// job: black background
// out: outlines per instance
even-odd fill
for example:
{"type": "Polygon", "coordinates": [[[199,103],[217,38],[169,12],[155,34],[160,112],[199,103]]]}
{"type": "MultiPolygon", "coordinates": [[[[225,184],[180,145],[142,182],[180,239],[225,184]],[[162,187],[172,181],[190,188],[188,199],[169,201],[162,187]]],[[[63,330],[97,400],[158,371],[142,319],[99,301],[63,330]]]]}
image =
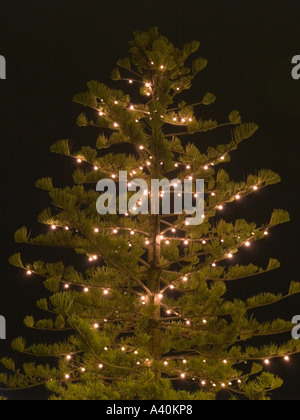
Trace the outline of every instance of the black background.
{"type": "MultiPolygon", "coordinates": [[[[85,82],[95,79],[125,90],[129,86],[111,83],[109,77],[117,59],[127,55],[129,41],[134,30],[145,30],[154,25],[177,46],[194,39],[201,41],[200,54],[208,59],[209,66],[198,78],[189,97],[190,102],[197,100],[207,91],[215,93],[218,99],[208,112],[222,122],[233,109],[238,109],[246,121],[255,121],[261,127],[255,137],[242,144],[239,150],[232,155],[232,165],[225,167],[235,179],[240,179],[262,168],[270,168],[282,175],[282,184],[261,191],[239,203],[238,208],[226,208],[224,215],[229,221],[232,214],[262,223],[267,222],[272,208],[286,208],[291,214],[292,222],[274,229],[266,240],[254,245],[246,254],[237,256],[235,262],[250,261],[264,264],[270,256],[278,258],[283,262],[281,269],[258,279],[237,284],[229,292],[245,298],[260,291],[287,292],[290,280],[298,280],[299,238],[298,196],[300,81],[291,79],[292,57],[300,53],[300,5],[298,0],[147,0],[25,0],[0,0],[0,54],[7,59],[7,80],[0,80],[1,202],[1,241],[0,312],[7,320],[7,341],[0,341],[0,356],[11,355],[9,344],[12,339],[20,334],[28,336],[28,332],[23,328],[22,319],[27,315],[36,314],[35,301],[47,294],[39,280],[9,266],[7,260],[10,255],[21,250],[29,261],[37,259],[35,250],[15,245],[13,239],[14,230],[24,225],[38,232],[36,218],[40,211],[49,204],[47,196],[34,188],[34,181],[44,176],[52,176],[58,185],[65,185],[69,180],[76,163],[50,154],[49,146],[61,138],[70,138],[78,148],[83,144],[94,144],[96,132],[76,127],[76,116],[82,109],[72,102],[72,97],[85,89],[85,82]]],[[[285,386],[274,394],[275,399],[300,399],[300,356],[294,356],[289,364],[274,360],[269,370],[285,378],[285,386]]],[[[288,320],[300,312],[299,296],[256,314],[263,319],[280,316],[288,320]]],[[[227,140],[223,131],[209,136],[202,135],[194,140],[205,149],[210,140],[217,144],[227,140]]],[[[44,398],[45,394],[36,390],[17,394],[7,393],[11,399],[33,399],[44,398]]],[[[43,254],[46,259],[59,260],[62,253],[50,251],[43,254]]],[[[271,338],[278,343],[278,337],[271,338]]]]}

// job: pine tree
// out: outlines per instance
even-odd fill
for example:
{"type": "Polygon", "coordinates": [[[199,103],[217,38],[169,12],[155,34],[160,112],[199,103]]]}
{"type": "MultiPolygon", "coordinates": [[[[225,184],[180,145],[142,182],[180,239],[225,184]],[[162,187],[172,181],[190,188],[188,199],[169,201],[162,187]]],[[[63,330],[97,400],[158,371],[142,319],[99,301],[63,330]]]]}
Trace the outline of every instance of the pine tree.
{"type": "Polygon", "coordinates": [[[37,320],[30,316],[25,319],[25,326],[58,335],[57,343],[28,345],[23,337],[15,339],[11,345],[14,350],[29,355],[49,358],[49,364],[25,363],[20,370],[11,359],[2,359],[1,363],[11,374],[1,373],[0,382],[10,389],[21,389],[44,385],[51,392],[51,399],[72,400],[134,399],[149,400],[214,400],[223,389],[233,398],[244,396],[252,400],[268,399],[271,391],[281,386],[281,379],[264,371],[264,365],[274,358],[287,358],[300,350],[299,343],[294,340],[279,346],[270,343],[270,335],[291,331],[291,323],[278,319],[262,323],[249,314],[256,308],[273,304],[300,291],[300,284],[293,282],[287,296],[262,293],[243,301],[237,296],[233,301],[226,298],[227,284],[238,280],[243,288],[243,279],[262,274],[279,267],[279,262],[271,257],[266,267],[234,264],[234,257],[239,250],[265,238],[273,227],[290,220],[285,210],[274,210],[269,220],[263,226],[241,219],[228,222],[222,219],[222,208],[263,188],[279,182],[281,177],[270,170],[261,170],[243,182],[233,182],[223,168],[242,141],[253,136],[258,127],[253,123],[243,123],[239,111],[233,111],[225,123],[199,118],[199,107],[211,105],[216,99],[212,93],[206,93],[199,103],[176,102],[182,93],[190,90],[194,79],[207,65],[207,59],[190,57],[200,48],[195,40],[179,49],[158,33],[157,27],[145,32],[136,32],[130,44],[130,58],[119,59],[111,78],[130,87],[135,98],[142,98],[139,103],[123,92],[94,81],[88,83],[88,91],[75,97],[74,101],[88,108],[87,114],[81,113],[78,118],[79,127],[93,126],[98,136],[95,148],[84,146],[76,153],[67,139],[52,145],[52,152],[72,158],[78,167],[73,175],[74,184],[66,187],[55,187],[51,178],[43,178],[36,183],[37,187],[48,192],[53,205],[40,214],[38,221],[49,227],[48,233],[32,237],[24,226],[15,233],[15,242],[75,250],[74,266],[66,266],[63,262],[51,263],[40,261],[23,264],[20,253],[10,257],[10,263],[25,270],[28,275],[40,276],[51,295],[38,301],[36,306],[48,314],[45,319],[37,320]],[[99,215],[95,206],[100,194],[95,187],[99,180],[109,178],[118,183],[119,171],[127,171],[129,180],[144,179],[149,187],[151,179],[205,179],[205,211],[201,225],[193,226],[186,223],[185,215],[169,214],[147,215],[137,213],[142,200],[136,204],[136,214],[99,215]],[[199,136],[228,125],[230,141],[205,151],[196,145],[199,136]],[[251,339],[266,336],[267,344],[261,347],[253,347],[251,339]],[[90,266],[83,273],[78,268],[83,262],[90,266]]]}

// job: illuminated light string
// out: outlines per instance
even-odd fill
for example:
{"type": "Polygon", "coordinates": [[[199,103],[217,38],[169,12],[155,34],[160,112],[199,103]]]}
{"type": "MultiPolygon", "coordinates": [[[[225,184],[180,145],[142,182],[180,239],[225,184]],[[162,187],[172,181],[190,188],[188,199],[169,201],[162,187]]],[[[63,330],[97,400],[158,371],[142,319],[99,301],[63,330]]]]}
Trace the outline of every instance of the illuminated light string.
{"type": "MultiPolygon", "coordinates": [[[[222,388],[226,388],[226,386],[232,387],[235,381],[238,385],[242,384],[242,380],[234,378],[225,382],[220,382],[219,385],[222,388]]],[[[187,372],[179,372],[179,376],[181,379],[185,379],[189,378],[195,381],[195,377],[187,372]]],[[[212,387],[216,388],[217,386],[216,382],[200,379],[201,386],[207,386],[208,382],[212,387]]],[[[120,347],[120,352],[132,352],[136,357],[139,353],[138,350],[127,350],[125,346],[120,347]]],[[[188,360],[184,358],[178,357],[176,361],[180,362],[184,365],[188,365],[188,360]]],[[[270,365],[270,359],[264,359],[263,363],[268,366],[270,365]]],[[[72,374],[68,373],[64,375],[65,380],[69,380],[72,374]]],[[[65,355],[68,362],[72,360],[72,354],[65,355]]],[[[164,359],[163,364],[166,368],[169,366],[169,361],[164,359]]],[[[144,360],[143,359],[143,363],[147,365],[151,365],[148,358],[144,360]]],[[[101,363],[97,365],[100,370],[104,369],[104,365],[105,364],[101,363]]],[[[82,373],[86,373],[86,368],[81,366],[80,370],[82,373]]],[[[288,362],[290,361],[290,357],[286,355],[284,358],[285,361],[288,362]]],[[[221,362],[225,365],[228,365],[228,360],[225,359],[221,362]]],[[[141,362],[137,360],[136,365],[140,367],[141,362]]],[[[108,347],[104,347],[104,351],[109,351],[108,347]]],[[[203,359],[204,365],[207,361],[203,359]]],[[[279,356],[277,357],[274,356],[273,358],[279,358],[279,356]]],[[[93,326],[98,325],[97,323],[93,326]]]]}
{"type": "MultiPolygon", "coordinates": [[[[265,358],[264,362],[267,366],[268,365],[270,364],[270,360],[265,358]]],[[[56,230],[57,226],[55,225],[51,225],[51,230],[56,230]]],[[[285,356],[284,359],[286,361],[290,361],[290,360],[289,356],[285,356]]],[[[250,246],[250,242],[248,240],[246,243],[245,241],[245,246],[250,246]]],[[[95,228],[94,230],[96,234],[97,233],[99,232],[99,228],[95,228]]],[[[97,256],[94,256],[90,258],[93,260],[97,260],[97,256]]],[[[99,324],[94,324],[94,328],[99,328],[99,324]]],[[[230,252],[227,257],[232,258],[233,256],[230,252]]],[[[29,269],[26,274],[31,275],[32,273],[29,269]]],[[[264,231],[264,235],[266,236],[268,235],[268,231],[264,231]]],[[[85,287],[84,292],[88,292],[89,290],[90,289],[86,288],[85,287]]],[[[176,228],[172,228],[172,232],[176,232],[176,228]]],[[[114,233],[118,233],[118,229],[114,229],[114,233]]],[[[130,231],[131,235],[134,235],[135,233],[134,231],[130,231]]],[[[104,294],[108,294],[108,290],[104,290],[104,294]]],[[[190,325],[190,321],[186,321],[186,325],[190,325]]],[[[159,298],[162,299],[162,294],[158,294],[159,298]]],[[[66,226],[65,229],[69,231],[69,227],[66,226]]],[[[188,279],[184,276],[183,280],[185,281],[188,279]]],[[[166,244],[167,244],[171,243],[167,239],[166,244]]],[[[70,287],[66,283],[65,288],[66,288],[70,287]]],[[[71,356],[67,356],[67,359],[70,360],[71,356]]],[[[66,375],[66,379],[67,379],[71,376],[67,375],[66,375]]],[[[259,187],[253,187],[254,191],[255,190],[259,187]]],[[[185,240],[185,244],[188,244],[189,242],[185,240]]],[[[85,368],[82,368],[82,371],[85,372],[85,368]]],[[[185,377],[185,373],[180,376],[185,377]]],[[[240,198],[237,194],[236,199],[240,198]]],[[[206,241],[202,241],[202,243],[206,243],[206,241]]],[[[216,265],[217,264],[213,263],[212,266],[216,265]]],[[[168,314],[172,311],[168,310],[168,314]]],[[[202,323],[206,323],[205,319],[202,323]]],[[[126,349],[122,348],[122,352],[126,349]]],[[[227,363],[227,360],[222,363],[227,363]]],[[[225,386],[225,383],[220,385],[225,386]]],[[[170,287],[172,288],[172,284],[170,287]]]]}

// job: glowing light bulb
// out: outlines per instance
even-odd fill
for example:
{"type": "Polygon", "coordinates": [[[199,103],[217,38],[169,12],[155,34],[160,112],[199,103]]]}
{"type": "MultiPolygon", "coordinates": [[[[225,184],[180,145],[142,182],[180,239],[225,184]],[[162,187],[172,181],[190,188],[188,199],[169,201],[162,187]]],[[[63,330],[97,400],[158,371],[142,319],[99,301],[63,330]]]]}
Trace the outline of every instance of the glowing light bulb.
{"type": "Polygon", "coordinates": [[[95,228],[94,231],[95,233],[99,233],[99,228],[95,228]]]}
{"type": "Polygon", "coordinates": [[[176,163],[174,166],[177,168],[180,166],[176,163]]]}
{"type": "Polygon", "coordinates": [[[163,298],[163,294],[158,294],[158,298],[161,299],[163,298]]]}
{"type": "Polygon", "coordinates": [[[94,171],[98,171],[99,169],[99,167],[98,166],[94,166],[94,171]]]}
{"type": "Polygon", "coordinates": [[[184,119],[183,117],[181,120],[182,123],[185,123],[186,121],[185,117],[184,119]]]}
{"type": "Polygon", "coordinates": [[[206,240],[203,240],[202,243],[204,245],[207,243],[206,240]]]}
{"type": "Polygon", "coordinates": [[[185,225],[188,226],[191,224],[187,221],[185,221],[185,225]]]}
{"type": "Polygon", "coordinates": [[[124,347],[122,347],[121,350],[123,352],[127,349],[124,347]]]}
{"type": "Polygon", "coordinates": [[[194,121],[193,120],[190,116],[189,121],[190,122],[194,121]]]}
{"type": "Polygon", "coordinates": [[[171,314],[171,310],[167,310],[167,314],[170,315],[171,314]]]}
{"type": "Polygon", "coordinates": [[[268,230],[267,232],[266,230],[264,233],[265,236],[268,236],[269,234],[268,230]]]}
{"type": "Polygon", "coordinates": [[[225,388],[226,386],[223,382],[221,385],[222,388],[225,388]]]}
{"type": "Polygon", "coordinates": [[[115,99],[114,104],[118,104],[118,101],[116,100],[115,99]]]}
{"type": "Polygon", "coordinates": [[[116,122],[115,121],[113,125],[115,128],[119,127],[119,124],[116,122]]]}
{"type": "Polygon", "coordinates": [[[189,243],[186,239],[184,242],[184,245],[188,245],[189,243]]]}
{"type": "Polygon", "coordinates": [[[135,351],[134,354],[137,355],[138,355],[138,351],[135,351]]]}
{"type": "Polygon", "coordinates": [[[26,274],[29,276],[32,275],[32,271],[31,270],[27,270],[26,274]]]}
{"type": "Polygon", "coordinates": [[[67,360],[71,360],[72,358],[72,356],[71,355],[67,355],[66,358],[67,360]]]}
{"type": "Polygon", "coordinates": [[[164,65],[161,65],[160,68],[162,71],[164,69],[164,65]]]}
{"type": "Polygon", "coordinates": [[[129,82],[129,84],[132,84],[133,82],[134,81],[130,79],[129,82]]]}
{"type": "Polygon", "coordinates": [[[184,359],[182,362],[183,364],[187,364],[187,360],[184,359]]]}
{"type": "Polygon", "coordinates": [[[130,110],[134,110],[134,106],[132,104],[130,107],[130,110]]]}
{"type": "Polygon", "coordinates": [[[245,244],[246,247],[248,247],[252,244],[248,241],[246,241],[245,244]]]}
{"type": "Polygon", "coordinates": [[[202,322],[204,323],[202,324],[207,324],[207,320],[205,319],[204,318],[202,322]]]}
{"type": "Polygon", "coordinates": [[[183,276],[183,281],[186,281],[184,282],[188,281],[188,277],[186,275],[184,278],[183,276]]]}
{"type": "Polygon", "coordinates": [[[267,359],[265,359],[264,362],[265,365],[270,365],[270,361],[267,359]]]}
{"type": "Polygon", "coordinates": [[[186,167],[187,170],[191,169],[191,167],[192,166],[188,165],[186,167]]]}
{"type": "Polygon", "coordinates": [[[77,161],[78,163],[82,163],[82,159],[78,158],[77,161]]]}
{"type": "Polygon", "coordinates": [[[170,288],[172,290],[176,287],[173,285],[171,285],[170,288]]]}
{"type": "Polygon", "coordinates": [[[106,288],[103,292],[104,295],[108,295],[109,292],[106,288]]]}
{"type": "Polygon", "coordinates": [[[186,326],[187,324],[188,326],[192,324],[191,323],[188,319],[186,322],[186,326]]]}
{"type": "Polygon", "coordinates": [[[202,381],[201,384],[202,386],[206,386],[206,382],[204,381],[202,381]]]}
{"type": "Polygon", "coordinates": [[[227,364],[228,363],[227,360],[223,360],[223,364],[227,364]]]}
{"type": "Polygon", "coordinates": [[[81,368],[81,372],[83,373],[87,371],[86,370],[85,368],[81,368]]]}
{"type": "Polygon", "coordinates": [[[176,231],[175,227],[174,229],[173,227],[171,231],[173,232],[171,233],[173,233],[177,232],[176,231]]]}
{"type": "Polygon", "coordinates": [[[222,155],[221,160],[225,160],[225,156],[223,156],[222,155]]]}
{"type": "Polygon", "coordinates": [[[116,230],[115,228],[113,231],[114,234],[117,234],[118,232],[117,228],[116,230]]]}
{"type": "Polygon", "coordinates": [[[217,195],[213,192],[212,191],[211,196],[214,196],[217,195]]]}
{"type": "Polygon", "coordinates": [[[183,379],[187,376],[183,373],[180,375],[182,379],[183,379]]]}
{"type": "Polygon", "coordinates": [[[90,291],[89,290],[88,288],[84,288],[84,292],[86,293],[90,291]]]}
{"type": "Polygon", "coordinates": [[[216,267],[216,263],[214,263],[213,262],[212,267],[216,267]]]}
{"type": "Polygon", "coordinates": [[[149,239],[148,241],[147,239],[145,242],[146,245],[149,245],[150,243],[149,239]]]}
{"type": "Polygon", "coordinates": [[[218,208],[219,210],[223,210],[224,207],[221,205],[219,205],[218,208]]]}
{"type": "Polygon", "coordinates": [[[65,284],[64,287],[65,289],[69,289],[70,285],[69,287],[69,284],[65,284]]]}
{"type": "Polygon", "coordinates": [[[206,164],[204,167],[204,170],[208,170],[209,168],[206,164]]]}
{"type": "Polygon", "coordinates": [[[95,323],[93,326],[94,329],[98,329],[99,328],[99,324],[95,323]]]}
{"type": "Polygon", "coordinates": [[[254,191],[258,190],[258,186],[254,185],[256,186],[253,186],[253,189],[254,191]]]}
{"type": "Polygon", "coordinates": [[[239,200],[241,198],[239,194],[235,196],[236,200],[239,200]]]}
{"type": "Polygon", "coordinates": [[[136,232],[132,231],[131,230],[130,235],[134,236],[132,235],[135,235],[135,233],[136,232]]]}
{"type": "Polygon", "coordinates": [[[164,363],[165,366],[168,366],[169,363],[166,361],[164,363]]]}
{"type": "Polygon", "coordinates": [[[70,377],[67,373],[65,376],[66,381],[67,380],[71,378],[70,377]]]}
{"type": "Polygon", "coordinates": [[[144,146],[141,145],[139,148],[140,150],[144,150],[144,146]]]}
{"type": "Polygon", "coordinates": [[[103,369],[104,365],[103,367],[103,364],[99,364],[99,369],[103,369]]]}
{"type": "Polygon", "coordinates": [[[164,243],[167,245],[171,244],[170,243],[170,241],[168,240],[164,243]]]}
{"type": "Polygon", "coordinates": [[[289,362],[290,360],[289,356],[285,356],[284,359],[286,362],[289,362]]]}
{"type": "Polygon", "coordinates": [[[54,230],[56,230],[57,226],[56,228],[56,225],[51,225],[51,229],[54,230]]]}

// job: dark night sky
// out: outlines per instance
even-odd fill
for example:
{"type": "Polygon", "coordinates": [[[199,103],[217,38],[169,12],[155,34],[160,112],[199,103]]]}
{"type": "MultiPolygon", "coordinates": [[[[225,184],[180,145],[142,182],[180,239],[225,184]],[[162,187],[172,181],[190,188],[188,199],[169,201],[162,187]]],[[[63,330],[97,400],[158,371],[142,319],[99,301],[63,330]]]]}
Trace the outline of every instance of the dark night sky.
{"type": "MultiPolygon", "coordinates": [[[[292,222],[274,230],[266,241],[254,245],[247,257],[252,261],[263,264],[270,256],[281,260],[282,268],[276,272],[252,281],[238,283],[231,292],[245,298],[260,291],[287,292],[290,280],[299,280],[298,272],[299,246],[298,185],[300,114],[300,80],[296,81],[291,78],[292,57],[300,53],[300,0],[117,0],[25,0],[0,0],[0,54],[7,59],[7,80],[0,80],[1,200],[2,223],[1,236],[0,315],[6,316],[8,340],[0,342],[0,357],[10,354],[9,343],[16,335],[29,335],[22,325],[22,318],[35,312],[35,301],[46,294],[39,280],[25,277],[23,272],[8,266],[7,259],[13,252],[24,251],[28,261],[38,259],[34,250],[14,245],[13,232],[24,224],[37,232],[36,218],[40,211],[49,204],[47,196],[34,188],[34,181],[44,176],[52,176],[58,184],[63,185],[68,182],[75,163],[50,154],[49,145],[60,139],[69,137],[78,148],[83,143],[92,145],[96,138],[96,132],[78,128],[75,123],[77,114],[83,110],[72,102],[72,96],[84,90],[86,81],[96,79],[124,90],[127,86],[110,82],[109,75],[117,59],[127,55],[128,43],[134,30],[155,26],[177,46],[194,39],[201,41],[201,55],[208,59],[209,66],[198,78],[190,95],[191,102],[201,98],[206,91],[215,92],[218,101],[208,110],[220,120],[225,119],[231,110],[238,108],[245,120],[256,122],[261,128],[254,138],[243,143],[238,151],[233,154],[231,167],[226,168],[237,180],[262,168],[270,168],[282,175],[282,183],[263,191],[240,203],[234,214],[252,221],[266,222],[273,208],[284,208],[291,212],[292,222]]],[[[273,396],[277,399],[300,399],[300,357],[294,357],[288,366],[279,361],[272,363],[271,371],[280,374],[286,381],[285,386],[273,396]]],[[[300,311],[299,297],[295,297],[258,316],[281,316],[289,320],[300,311]]],[[[224,142],[223,132],[215,132],[209,138],[220,143],[224,142]]],[[[41,396],[36,392],[32,394],[18,394],[18,398],[37,398],[41,396]]],[[[196,139],[205,149],[208,143],[205,135],[196,139]]],[[[54,260],[62,257],[52,252],[49,256],[54,260]]],[[[227,209],[225,215],[229,221],[230,213],[227,209]]]]}

